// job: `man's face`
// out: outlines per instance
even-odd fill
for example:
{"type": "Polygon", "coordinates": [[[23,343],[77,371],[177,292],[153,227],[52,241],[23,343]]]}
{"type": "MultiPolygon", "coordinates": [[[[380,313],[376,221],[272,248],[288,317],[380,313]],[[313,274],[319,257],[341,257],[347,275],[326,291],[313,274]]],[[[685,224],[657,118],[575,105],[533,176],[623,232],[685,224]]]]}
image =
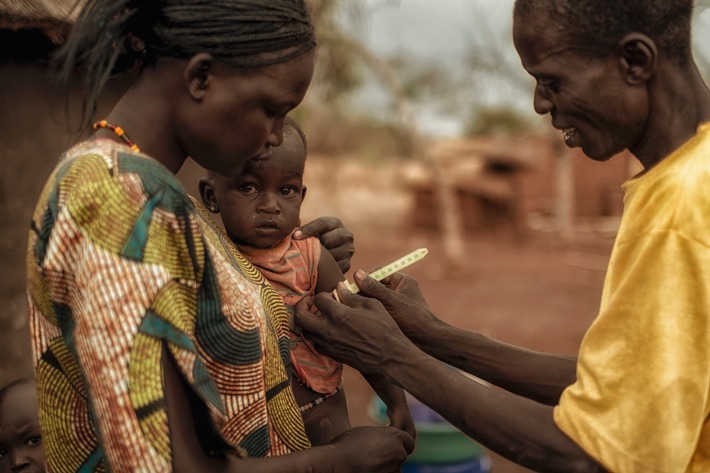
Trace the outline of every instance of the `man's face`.
{"type": "Polygon", "coordinates": [[[535,78],[534,109],[539,114],[550,114],[553,127],[562,131],[565,143],[570,147],[581,147],[585,154],[594,160],[603,161],[624,150],[633,147],[641,138],[648,113],[648,104],[645,87],[629,83],[622,60],[615,51],[600,55],[577,45],[565,44],[550,25],[547,15],[533,13],[521,18],[514,18],[514,44],[526,71],[535,78]]]}

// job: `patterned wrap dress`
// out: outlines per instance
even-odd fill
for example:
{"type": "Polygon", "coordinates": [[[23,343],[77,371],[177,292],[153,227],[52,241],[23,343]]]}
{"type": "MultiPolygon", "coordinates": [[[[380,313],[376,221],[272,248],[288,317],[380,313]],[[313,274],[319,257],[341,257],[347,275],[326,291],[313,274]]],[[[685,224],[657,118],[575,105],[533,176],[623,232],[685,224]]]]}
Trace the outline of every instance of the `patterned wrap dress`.
{"type": "Polygon", "coordinates": [[[29,239],[27,265],[29,313],[34,367],[38,384],[39,415],[50,472],[163,472],[172,470],[172,456],[162,376],[163,346],[167,347],[185,380],[206,405],[212,422],[224,441],[244,456],[261,457],[286,454],[309,447],[301,416],[290,389],[288,320],[280,297],[185,191],[175,176],[159,163],[114,141],[99,140],[80,143],[66,153],[49,179],[34,212],[29,239]]]}

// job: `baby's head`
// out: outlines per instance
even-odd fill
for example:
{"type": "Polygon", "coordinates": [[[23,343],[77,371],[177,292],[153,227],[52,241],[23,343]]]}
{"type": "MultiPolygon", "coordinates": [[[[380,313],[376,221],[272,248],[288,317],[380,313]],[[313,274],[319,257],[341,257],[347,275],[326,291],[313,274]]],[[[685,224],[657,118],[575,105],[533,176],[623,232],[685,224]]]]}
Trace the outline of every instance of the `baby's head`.
{"type": "Polygon", "coordinates": [[[201,180],[199,185],[202,202],[212,213],[219,213],[228,236],[235,244],[260,248],[270,248],[275,246],[290,234],[300,223],[300,208],[306,193],[306,188],[303,183],[307,146],[305,136],[295,121],[288,116],[285,121],[283,143],[278,147],[273,148],[271,157],[267,159],[252,159],[246,165],[242,173],[234,177],[228,177],[210,173],[207,178],[201,180]]]}
{"type": "Polygon", "coordinates": [[[15,473],[19,472],[28,473],[44,473],[46,469],[46,463],[39,425],[36,387],[35,380],[24,378],[11,383],[0,390],[0,473],[15,473]]]}

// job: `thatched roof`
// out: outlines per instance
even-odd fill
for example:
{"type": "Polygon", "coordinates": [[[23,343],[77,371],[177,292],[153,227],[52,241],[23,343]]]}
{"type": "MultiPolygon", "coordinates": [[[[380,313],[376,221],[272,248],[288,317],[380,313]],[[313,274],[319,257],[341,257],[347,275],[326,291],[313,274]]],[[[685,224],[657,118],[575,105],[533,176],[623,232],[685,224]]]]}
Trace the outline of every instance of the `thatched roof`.
{"type": "Polygon", "coordinates": [[[75,20],[81,5],[86,0],[0,0],[0,29],[18,30],[25,29],[41,29],[55,44],[61,41],[69,27],[75,20]]]}

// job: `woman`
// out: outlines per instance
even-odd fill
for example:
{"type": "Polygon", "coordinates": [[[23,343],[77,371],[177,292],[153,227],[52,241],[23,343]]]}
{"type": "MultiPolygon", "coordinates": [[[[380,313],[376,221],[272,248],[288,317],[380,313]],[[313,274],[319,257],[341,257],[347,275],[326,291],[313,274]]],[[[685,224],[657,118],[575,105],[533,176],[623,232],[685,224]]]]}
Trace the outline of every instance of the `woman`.
{"type": "Polygon", "coordinates": [[[227,176],[239,173],[248,159],[268,159],[272,148],[282,142],[284,116],[301,102],[312,79],[315,39],[303,0],[236,1],[144,0],[89,0],[59,57],[66,83],[77,66],[83,70],[87,116],[94,110],[97,97],[111,71],[140,67],[139,76],[105,119],[95,123],[96,134],[66,152],[47,184],[34,213],[29,243],[28,282],[31,326],[42,430],[50,470],[173,471],[397,471],[414,441],[396,429],[359,428],[345,433],[328,446],[308,449],[303,423],[289,386],[287,320],[278,296],[205,214],[199,212],[174,175],[188,156],[207,169],[227,176]]]}

